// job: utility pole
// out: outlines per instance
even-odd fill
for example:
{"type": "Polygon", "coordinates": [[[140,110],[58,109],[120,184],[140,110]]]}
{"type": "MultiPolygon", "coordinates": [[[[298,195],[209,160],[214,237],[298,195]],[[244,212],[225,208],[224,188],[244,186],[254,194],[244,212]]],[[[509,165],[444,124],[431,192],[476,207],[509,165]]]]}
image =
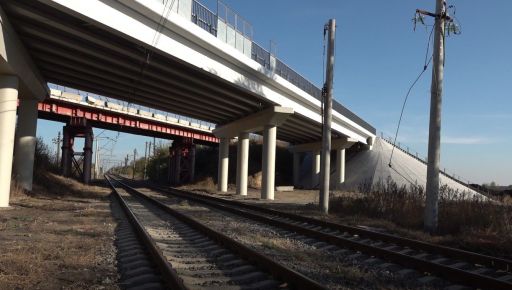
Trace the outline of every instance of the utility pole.
{"type": "Polygon", "coordinates": [[[96,137],[95,152],[95,158],[94,175],[94,179],[97,179],[98,177],[98,173],[99,165],[98,167],[99,155],[99,142],[100,138],[98,137],[96,137]]]}
{"type": "Polygon", "coordinates": [[[159,159],[157,155],[156,143],[156,139],[154,136],[153,141],[153,155],[155,159],[156,175],[156,179],[157,183],[159,182],[159,178],[160,178],[159,174],[159,170],[160,164],[159,159]]]}
{"type": "Polygon", "coordinates": [[[442,96],[444,67],[445,20],[451,21],[451,19],[447,14],[447,6],[445,0],[436,0],[436,10],[435,14],[419,10],[415,13],[431,16],[435,18],[434,31],[434,45],[432,74],[430,115],[429,132],[428,155],[426,192],[426,205],[424,215],[424,230],[431,233],[436,233],[438,226],[438,210],[439,188],[440,141],[442,96]]]}
{"type": "Polygon", "coordinates": [[[127,156],[125,158],[125,163],[124,170],[127,172],[128,165],[129,155],[128,153],[127,156]]]}
{"type": "Polygon", "coordinates": [[[60,162],[60,158],[61,142],[62,141],[61,137],[61,133],[59,130],[57,138],[52,140],[54,144],[58,145],[57,146],[56,155],[56,162],[59,167],[60,162]]]}
{"type": "Polygon", "coordinates": [[[145,150],[144,163],[144,167],[143,180],[147,179],[146,178],[147,163],[148,151],[148,143],[146,140],[145,145],[145,150]]]}
{"type": "Polygon", "coordinates": [[[321,209],[324,213],[328,213],[329,208],[330,176],[330,162],[331,140],[332,103],[333,89],[334,50],[335,40],[335,19],[330,19],[324,28],[324,36],[326,31],[328,32],[327,61],[326,59],[326,81],[322,92],[323,98],[323,130],[321,162],[321,171],[320,194],[319,202],[321,209]]]}
{"type": "Polygon", "coordinates": [[[133,158],[133,169],[132,178],[134,181],[135,177],[136,163],[136,159],[137,151],[138,150],[134,149],[133,158]]]}

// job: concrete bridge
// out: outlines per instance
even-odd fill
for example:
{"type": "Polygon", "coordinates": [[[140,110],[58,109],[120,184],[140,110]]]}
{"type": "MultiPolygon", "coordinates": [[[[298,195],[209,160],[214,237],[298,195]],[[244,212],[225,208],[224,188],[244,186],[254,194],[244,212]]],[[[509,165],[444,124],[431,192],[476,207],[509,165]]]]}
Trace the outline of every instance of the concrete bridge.
{"type": "MultiPolygon", "coordinates": [[[[47,81],[218,124],[213,134],[220,139],[219,158],[219,190],[227,191],[227,149],[230,139],[238,137],[237,193],[246,194],[247,185],[248,133],[263,134],[263,175],[262,198],[274,199],[275,139],[290,142],[299,153],[305,150],[318,152],[321,135],[321,90],[291,69],[273,55],[252,41],[252,27],[223,5],[216,14],[194,0],[157,1],[152,0],[2,0],[0,11],[1,24],[0,49],[0,206],[8,206],[13,146],[17,146],[14,161],[15,176],[25,188],[31,189],[37,118],[37,103],[50,96],[47,81]],[[19,97],[18,124],[15,141],[16,107],[19,97]]],[[[371,147],[375,134],[373,127],[337,102],[334,104],[332,134],[337,141],[339,183],[343,181],[343,149],[358,141],[371,147]]],[[[297,156],[295,167],[301,161],[297,156]]]]}

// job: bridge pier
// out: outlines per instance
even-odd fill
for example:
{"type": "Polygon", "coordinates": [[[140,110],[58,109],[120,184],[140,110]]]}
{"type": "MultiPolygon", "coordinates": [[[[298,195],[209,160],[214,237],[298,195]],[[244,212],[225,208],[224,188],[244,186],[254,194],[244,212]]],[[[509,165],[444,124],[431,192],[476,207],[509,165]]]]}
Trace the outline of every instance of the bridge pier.
{"type": "Polygon", "coordinates": [[[67,125],[63,127],[63,139],[61,163],[62,169],[62,174],[67,177],[74,176],[73,172],[77,171],[79,177],[84,184],[89,184],[91,180],[92,158],[93,134],[93,128],[87,124],[87,120],[84,118],[77,118],[73,117],[67,125]],[[85,139],[84,144],[83,153],[75,153],[73,148],[74,144],[74,139],[78,137],[85,139]],[[75,156],[81,156],[81,159],[77,160],[76,161],[75,156]]]}
{"type": "Polygon", "coordinates": [[[275,182],[275,167],[276,145],[276,126],[267,125],[264,129],[263,134],[262,175],[262,185],[261,198],[263,199],[274,200],[275,182]]]}
{"type": "Polygon", "coordinates": [[[8,75],[0,75],[0,208],[9,206],[10,187],[11,183],[12,164],[14,145],[14,138],[16,123],[16,115],[18,92],[18,79],[16,76],[8,75]]]}
{"type": "Polygon", "coordinates": [[[236,194],[246,196],[247,194],[248,171],[249,151],[249,133],[239,133],[238,138],[237,164],[236,190],[236,194]]]}
{"type": "Polygon", "coordinates": [[[187,138],[184,140],[180,140],[174,141],[172,147],[169,148],[170,151],[168,171],[168,180],[171,185],[179,185],[184,183],[188,183],[193,181],[195,177],[195,154],[196,148],[192,138],[187,138]]]}
{"type": "Polygon", "coordinates": [[[274,199],[275,183],[275,162],[277,126],[281,125],[294,112],[292,108],[274,106],[248,116],[234,122],[217,127],[213,132],[220,140],[219,151],[218,190],[222,192],[227,192],[229,153],[229,140],[238,136],[237,173],[236,192],[240,195],[247,195],[248,164],[249,144],[249,133],[263,132],[262,174],[262,178],[261,199],[274,199]]]}
{"type": "Polygon", "coordinates": [[[313,152],[312,167],[311,186],[312,188],[316,188],[319,184],[320,171],[321,159],[321,152],[320,150],[316,150],[314,151],[313,152]]]}
{"type": "MultiPolygon", "coordinates": [[[[305,152],[312,152],[313,156],[312,164],[311,187],[316,187],[318,184],[318,178],[320,174],[320,154],[321,142],[313,142],[315,143],[298,144],[290,147],[290,150],[294,153],[294,182],[298,183],[300,179],[299,175],[301,170],[295,166],[300,167],[298,154],[305,152]]],[[[333,188],[340,189],[345,181],[345,150],[357,142],[355,139],[345,138],[332,139],[332,148],[336,153],[336,164],[335,177],[331,184],[333,188]]]]}
{"type": "Polygon", "coordinates": [[[298,187],[300,183],[300,177],[301,153],[299,152],[293,152],[293,183],[294,187],[298,187]]]}
{"type": "Polygon", "coordinates": [[[61,169],[62,175],[66,177],[70,177],[71,176],[72,168],[72,164],[73,148],[74,138],[71,137],[70,131],[70,127],[67,125],[63,127],[63,141],[61,149],[62,150],[61,163],[61,169]]]}
{"type": "Polygon", "coordinates": [[[218,174],[218,179],[217,190],[223,192],[227,192],[228,184],[228,177],[229,155],[229,145],[230,139],[228,138],[222,137],[220,138],[219,149],[218,174]]]}
{"type": "Polygon", "coordinates": [[[87,128],[84,134],[85,141],[84,144],[84,153],[83,174],[83,183],[88,184],[89,184],[91,179],[92,159],[93,134],[93,131],[91,127],[87,127],[87,128]]]}
{"type": "Polygon", "coordinates": [[[343,184],[345,180],[345,149],[336,149],[336,164],[335,183],[336,181],[335,187],[336,189],[340,189],[343,184]]]}
{"type": "Polygon", "coordinates": [[[14,166],[14,174],[17,181],[25,190],[32,190],[34,161],[35,157],[37,124],[38,114],[38,100],[32,99],[20,99],[19,103],[18,124],[16,132],[14,166]]]}

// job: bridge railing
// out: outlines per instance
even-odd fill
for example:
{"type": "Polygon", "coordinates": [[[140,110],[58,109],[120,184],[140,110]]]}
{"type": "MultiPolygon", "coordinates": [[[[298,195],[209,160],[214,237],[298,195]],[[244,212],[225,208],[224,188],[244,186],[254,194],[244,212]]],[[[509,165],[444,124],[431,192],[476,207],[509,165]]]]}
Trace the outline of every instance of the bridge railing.
{"type": "Polygon", "coordinates": [[[217,36],[217,27],[218,19],[217,15],[210,10],[206,7],[196,1],[192,1],[192,16],[191,21],[203,29],[216,36],[217,36]]]}
{"type": "MultiPolygon", "coordinates": [[[[322,98],[321,89],[280,60],[275,57],[275,66],[272,68],[271,53],[253,41],[253,26],[221,1],[217,0],[217,11],[216,13],[206,7],[197,0],[192,0],[192,10],[191,21],[200,27],[223,41],[231,45],[247,56],[260,64],[268,70],[271,70],[297,87],[319,100],[322,98]]],[[[346,117],[370,132],[376,134],[375,128],[335,100],[333,102],[333,108],[346,117]]]]}

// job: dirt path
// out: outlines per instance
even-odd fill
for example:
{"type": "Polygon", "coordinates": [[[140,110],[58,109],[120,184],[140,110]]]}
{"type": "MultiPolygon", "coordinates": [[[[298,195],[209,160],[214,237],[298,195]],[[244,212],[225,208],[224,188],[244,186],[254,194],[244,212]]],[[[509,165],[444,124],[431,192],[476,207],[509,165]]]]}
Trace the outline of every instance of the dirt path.
{"type": "Polygon", "coordinates": [[[0,210],[0,289],[117,289],[117,270],[115,264],[115,249],[113,243],[116,222],[111,215],[108,195],[110,190],[100,187],[85,187],[73,182],[50,174],[43,183],[49,188],[35,186],[33,196],[18,196],[12,199],[11,208],[0,210]],[[70,190],[62,190],[70,186],[70,190]]]}

